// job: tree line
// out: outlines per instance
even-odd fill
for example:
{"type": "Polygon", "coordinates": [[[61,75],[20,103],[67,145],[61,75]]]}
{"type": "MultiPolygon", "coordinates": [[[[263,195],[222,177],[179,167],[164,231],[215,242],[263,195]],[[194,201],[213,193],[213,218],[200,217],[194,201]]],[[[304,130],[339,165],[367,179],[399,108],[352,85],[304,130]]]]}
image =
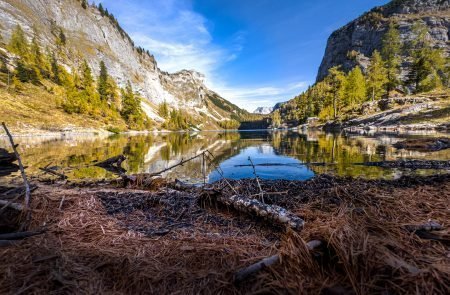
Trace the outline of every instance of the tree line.
{"type": "MultiPolygon", "coordinates": [[[[44,53],[38,39],[36,31],[30,43],[22,29],[19,25],[14,29],[6,49],[17,56],[15,70],[11,73],[11,88],[16,91],[21,91],[25,83],[44,86],[43,81],[51,81],[55,87],[49,87],[47,91],[54,92],[56,88],[62,89],[64,94],[61,106],[66,113],[86,114],[94,118],[113,119],[122,118],[127,124],[130,129],[142,129],[150,127],[150,122],[143,112],[140,105],[141,98],[134,93],[130,81],[124,88],[120,88],[109,74],[105,63],[101,60],[99,74],[95,77],[86,60],[82,61],[78,67],[74,67],[69,70],[58,62],[58,53],[47,48],[44,53]]],[[[2,63],[2,72],[9,72],[5,63],[2,63]]],[[[59,40],[64,33],[61,28],[57,36],[59,40]]],[[[64,46],[65,42],[59,44],[57,39],[58,46],[64,46]]]]}
{"type": "MultiPolygon", "coordinates": [[[[370,59],[370,63],[364,73],[359,65],[346,73],[338,66],[330,68],[327,76],[321,81],[312,86],[288,103],[282,106],[281,111],[283,120],[305,122],[307,118],[318,116],[321,120],[341,119],[346,115],[358,111],[363,102],[379,100],[394,90],[401,90],[407,93],[421,93],[450,87],[450,62],[442,49],[434,48],[430,42],[427,27],[421,22],[416,22],[412,27],[412,40],[402,42],[399,31],[395,23],[391,22],[387,31],[383,36],[381,51],[375,50],[370,59]],[[406,77],[402,77],[402,66],[407,68],[406,77]]],[[[358,52],[349,52],[349,58],[356,58],[358,52]]],[[[279,114],[275,114],[277,122],[279,123],[279,114]]]]}

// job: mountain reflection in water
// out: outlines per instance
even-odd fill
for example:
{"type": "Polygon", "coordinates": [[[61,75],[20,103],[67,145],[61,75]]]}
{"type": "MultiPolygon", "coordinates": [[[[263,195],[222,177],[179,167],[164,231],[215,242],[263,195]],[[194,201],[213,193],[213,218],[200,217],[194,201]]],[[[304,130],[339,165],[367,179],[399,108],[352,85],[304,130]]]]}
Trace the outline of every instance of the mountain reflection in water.
{"type": "MultiPolygon", "coordinates": [[[[156,172],[206,150],[211,151],[215,156],[215,164],[221,167],[225,177],[237,179],[254,177],[254,172],[248,159],[250,156],[254,163],[257,175],[263,179],[276,179],[303,180],[311,178],[317,173],[328,173],[344,176],[359,176],[369,178],[393,178],[412,173],[418,174],[433,173],[437,171],[413,171],[352,165],[360,162],[405,159],[423,159],[446,160],[450,158],[450,150],[446,150],[430,153],[408,151],[396,149],[391,145],[401,140],[421,135],[373,135],[369,136],[342,134],[330,134],[312,131],[307,133],[257,131],[253,132],[221,132],[175,133],[130,136],[118,135],[107,137],[84,137],[76,136],[57,139],[49,139],[34,137],[17,138],[16,142],[20,144],[19,149],[29,174],[40,174],[39,168],[49,165],[62,167],[71,179],[93,179],[109,178],[115,176],[100,168],[91,164],[123,153],[128,158],[124,166],[129,173],[156,172]]],[[[164,174],[163,176],[191,182],[202,182],[201,157],[164,174]]],[[[221,176],[210,164],[207,169],[208,181],[217,181],[221,176]]],[[[5,138],[0,138],[0,147],[10,149],[5,138]]]]}

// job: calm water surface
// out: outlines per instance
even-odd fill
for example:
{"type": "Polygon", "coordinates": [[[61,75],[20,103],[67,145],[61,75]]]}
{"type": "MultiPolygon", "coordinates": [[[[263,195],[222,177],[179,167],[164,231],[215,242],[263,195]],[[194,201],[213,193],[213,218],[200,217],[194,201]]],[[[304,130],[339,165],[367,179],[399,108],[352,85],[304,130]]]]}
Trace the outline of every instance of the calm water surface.
{"type": "MultiPolygon", "coordinates": [[[[205,150],[211,151],[215,157],[214,164],[220,166],[225,177],[237,179],[254,177],[254,171],[249,161],[249,156],[254,163],[256,174],[262,179],[273,179],[306,180],[318,173],[328,173],[343,176],[360,176],[368,178],[394,178],[407,174],[422,174],[433,173],[437,171],[388,169],[353,165],[360,162],[405,159],[425,159],[446,160],[450,159],[450,150],[429,153],[398,150],[391,145],[399,141],[413,137],[422,137],[428,135],[370,135],[332,134],[311,131],[306,133],[257,131],[253,132],[219,132],[177,133],[131,136],[119,135],[107,137],[95,136],[88,137],[78,136],[51,139],[40,137],[17,138],[19,149],[29,173],[40,175],[39,167],[49,166],[61,166],[71,179],[94,179],[115,177],[101,168],[92,166],[93,163],[121,154],[126,155],[128,159],[124,165],[129,173],[148,172],[157,172],[205,150]]],[[[201,158],[164,174],[163,176],[190,182],[202,182],[201,158]]],[[[212,182],[221,178],[221,174],[211,164],[207,168],[208,181],[212,182]]],[[[0,147],[9,148],[6,138],[0,138],[0,147]]]]}

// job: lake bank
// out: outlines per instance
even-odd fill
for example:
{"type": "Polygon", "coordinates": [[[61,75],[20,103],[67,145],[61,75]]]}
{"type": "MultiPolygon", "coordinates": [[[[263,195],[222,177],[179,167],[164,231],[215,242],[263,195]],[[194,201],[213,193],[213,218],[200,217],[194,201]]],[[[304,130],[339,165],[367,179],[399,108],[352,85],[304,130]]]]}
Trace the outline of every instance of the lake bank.
{"type": "MultiPolygon", "coordinates": [[[[151,181],[127,188],[119,188],[115,182],[86,183],[82,185],[38,183],[39,187],[33,194],[33,216],[31,230],[46,229],[44,234],[29,238],[2,250],[3,263],[0,288],[1,293],[20,290],[30,292],[139,293],[146,292],[162,294],[182,290],[187,294],[236,294],[244,292],[302,292],[311,293],[332,292],[369,293],[381,291],[397,293],[426,293],[432,288],[436,294],[445,294],[449,282],[447,270],[449,266],[445,244],[448,240],[448,230],[434,232],[411,230],[415,226],[426,224],[430,220],[445,226],[450,192],[449,174],[423,177],[403,177],[397,180],[369,180],[318,175],[307,182],[274,180],[260,182],[266,204],[282,206],[306,222],[301,230],[286,230],[281,225],[245,214],[216,203],[213,199],[201,201],[203,189],[167,181],[151,181]],[[233,281],[237,271],[274,254],[280,255],[281,261],[252,275],[239,284],[233,281]],[[305,243],[312,240],[321,241],[323,245],[312,251],[307,250],[305,243]],[[353,284],[362,281],[368,284],[353,284]]],[[[207,185],[205,189],[223,196],[238,194],[260,201],[260,188],[254,179],[222,181],[207,185]]]]}

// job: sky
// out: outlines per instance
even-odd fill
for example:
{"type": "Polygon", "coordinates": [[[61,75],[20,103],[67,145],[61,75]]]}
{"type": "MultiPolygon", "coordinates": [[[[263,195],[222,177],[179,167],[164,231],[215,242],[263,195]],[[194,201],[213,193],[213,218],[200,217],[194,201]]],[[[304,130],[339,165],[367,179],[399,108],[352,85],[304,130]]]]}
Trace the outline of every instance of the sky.
{"type": "Polygon", "coordinates": [[[387,0],[102,0],[95,3],[100,3],[115,15],[121,25],[129,34],[137,45],[149,50],[156,58],[159,68],[165,71],[174,72],[184,69],[195,70],[204,73],[206,85],[226,99],[251,112],[260,106],[270,107],[279,102],[287,101],[303,91],[314,82],[325,50],[327,39],[332,32],[374,7],[385,4],[387,0]]]}

